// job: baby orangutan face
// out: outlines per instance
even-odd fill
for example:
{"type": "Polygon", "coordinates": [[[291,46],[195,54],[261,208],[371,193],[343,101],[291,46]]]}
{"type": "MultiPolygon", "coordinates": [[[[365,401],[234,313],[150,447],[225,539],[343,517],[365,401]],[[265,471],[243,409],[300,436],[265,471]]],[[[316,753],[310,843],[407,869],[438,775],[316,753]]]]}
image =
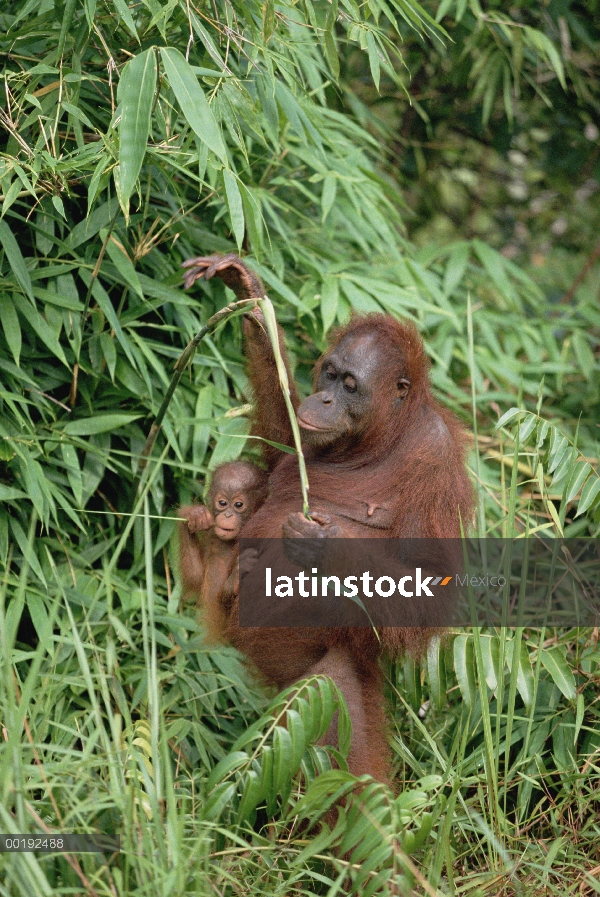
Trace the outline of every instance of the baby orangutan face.
{"type": "Polygon", "coordinates": [[[220,491],[216,494],[213,505],[214,531],[216,536],[223,541],[231,541],[238,539],[241,528],[249,516],[247,497],[243,492],[236,493],[220,491]]]}
{"type": "Polygon", "coordinates": [[[242,527],[266,497],[266,474],[254,466],[243,462],[234,462],[222,466],[216,470],[210,490],[210,499],[211,509],[214,519],[214,534],[222,541],[237,541],[242,527]]]}

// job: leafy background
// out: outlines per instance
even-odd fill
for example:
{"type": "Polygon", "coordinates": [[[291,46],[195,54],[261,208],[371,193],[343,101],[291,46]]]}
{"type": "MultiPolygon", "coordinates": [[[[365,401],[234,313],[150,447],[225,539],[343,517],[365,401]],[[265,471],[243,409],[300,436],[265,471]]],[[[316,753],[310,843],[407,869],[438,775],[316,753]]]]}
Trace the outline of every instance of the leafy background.
{"type": "Polygon", "coordinates": [[[528,532],[598,536],[600,481],[598,476],[600,201],[598,2],[428,3],[400,0],[207,3],[109,0],[5,0],[0,9],[0,53],[3,64],[0,251],[0,555],[4,570],[0,595],[0,826],[7,832],[118,830],[123,838],[120,855],[0,855],[0,894],[262,893],[591,894],[598,892],[598,631],[462,631],[433,646],[425,660],[388,667],[395,792],[373,782],[321,827],[311,827],[352,784],[340,757],[313,746],[339,703],[332,684],[320,679],[270,705],[229,649],[207,649],[190,611],[181,611],[171,548],[176,504],[202,495],[206,473],[224,460],[258,451],[246,437],[246,393],[239,319],[231,319],[202,343],[174,396],[141,486],[134,480],[141,450],[184,345],[232,295],[216,282],[182,292],[180,262],[193,255],[240,250],[263,278],[286,333],[296,379],[304,392],[330,329],[354,311],[382,310],[415,319],[432,358],[434,390],[474,434],[471,465],[478,492],[477,532],[498,535],[528,532]]]}

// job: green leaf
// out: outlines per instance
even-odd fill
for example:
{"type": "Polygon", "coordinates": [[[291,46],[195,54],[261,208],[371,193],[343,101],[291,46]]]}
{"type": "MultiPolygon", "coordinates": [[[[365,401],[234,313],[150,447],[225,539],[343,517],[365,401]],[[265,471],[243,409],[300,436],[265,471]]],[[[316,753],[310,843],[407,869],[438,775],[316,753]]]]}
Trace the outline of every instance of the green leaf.
{"type": "Polygon", "coordinates": [[[503,414],[495,425],[494,429],[497,430],[511,422],[516,417],[524,413],[521,409],[514,407],[503,414]]]}
{"type": "Polygon", "coordinates": [[[264,246],[263,229],[263,221],[261,207],[257,198],[254,192],[250,190],[247,186],[240,182],[239,186],[241,194],[245,221],[248,231],[248,236],[250,245],[257,254],[264,246]]]}
{"type": "Polygon", "coordinates": [[[65,366],[69,367],[68,363],[61,346],[54,332],[48,324],[44,317],[27,301],[20,295],[14,293],[13,300],[18,310],[28,322],[39,337],[42,342],[65,366]]]}
{"type": "Polygon", "coordinates": [[[209,820],[216,820],[228,804],[230,804],[236,790],[235,783],[230,783],[224,782],[216,787],[209,796],[202,808],[202,814],[204,819],[209,820]]]}
{"type": "Polygon", "coordinates": [[[265,0],[262,10],[262,34],[263,40],[267,45],[276,28],[275,7],[274,0],[265,0]]]}
{"type": "Polygon", "coordinates": [[[572,344],[579,367],[586,380],[592,381],[596,371],[596,363],[595,358],[587,337],[583,332],[577,330],[572,333],[572,344]]]}
{"type": "MultiPolygon", "coordinates": [[[[134,266],[121,243],[111,234],[106,247],[107,254],[125,281],[141,299],[144,299],[143,291],[136,271],[134,266]]],[[[107,231],[103,229],[100,232],[101,239],[105,240],[107,231]]]]}
{"type": "Polygon", "coordinates": [[[22,341],[21,334],[21,329],[17,313],[14,305],[8,294],[4,293],[0,293],[0,322],[4,331],[7,344],[9,347],[18,368],[19,364],[22,341]]]}
{"type": "Polygon", "coordinates": [[[328,332],[335,320],[338,308],[339,300],[339,278],[332,275],[327,275],[324,280],[321,287],[321,296],[320,305],[323,324],[323,331],[325,335],[328,332]]]}
{"type": "Polygon", "coordinates": [[[245,227],[244,213],[242,199],[236,178],[232,172],[226,167],[223,171],[223,177],[227,204],[229,211],[232,227],[238,248],[240,251],[244,239],[245,227]]]}
{"type": "Polygon", "coordinates": [[[213,470],[221,464],[227,461],[232,461],[237,459],[243,450],[248,426],[248,422],[242,418],[235,418],[225,421],[221,427],[221,431],[217,439],[210,461],[210,469],[213,470]]]}
{"type": "Polygon", "coordinates": [[[550,429],[550,425],[548,421],[539,421],[538,430],[538,435],[536,444],[536,448],[539,449],[541,448],[547,436],[550,429]]]}
{"type": "Polygon", "coordinates": [[[293,754],[292,742],[290,734],[287,729],[281,726],[276,726],[273,735],[273,748],[274,752],[273,769],[273,789],[275,793],[280,793],[289,781],[296,770],[292,769],[291,765],[293,754]]]}
{"type": "Polygon", "coordinates": [[[243,788],[242,795],[238,809],[237,823],[240,824],[249,819],[251,813],[255,810],[263,796],[261,789],[261,780],[259,774],[254,770],[249,770],[246,775],[243,788]]]}
{"type": "Polygon", "coordinates": [[[67,217],[65,211],[63,202],[61,197],[57,195],[52,195],[52,203],[54,207],[61,217],[66,221],[67,217]]]}
{"type": "Polygon", "coordinates": [[[584,513],[590,509],[596,502],[600,494],[600,477],[594,475],[584,485],[578,507],[576,517],[584,513]]]}
{"type": "Polygon", "coordinates": [[[61,445],[61,451],[67,472],[67,477],[69,481],[77,507],[83,507],[83,481],[82,474],[76,450],[72,444],[64,442],[61,445]]]}
{"type": "Polygon", "coordinates": [[[541,653],[541,663],[550,675],[554,682],[565,697],[569,700],[575,700],[576,694],[576,684],[573,672],[562,652],[558,648],[548,649],[540,649],[541,653]]]}
{"type": "Polygon", "coordinates": [[[169,82],[186,120],[196,135],[223,163],[227,165],[227,154],[220,130],[213,113],[195,74],[188,63],[180,52],[173,48],[161,48],[161,55],[169,82]]]}
{"type": "MultiPolygon", "coordinates": [[[[518,662],[517,681],[517,689],[526,707],[530,709],[533,698],[534,681],[529,652],[525,641],[520,640],[520,654],[518,662]]],[[[509,667],[512,660],[512,649],[514,645],[514,641],[509,641],[507,645],[508,650],[507,659],[509,667]]]]}
{"type": "Polygon", "coordinates": [[[449,298],[462,281],[468,264],[470,249],[468,243],[459,243],[452,251],[449,257],[444,273],[443,287],[444,297],[449,298]]]}
{"type": "Polygon", "coordinates": [[[68,422],[64,427],[64,433],[73,436],[88,436],[111,431],[120,427],[127,425],[140,417],[139,414],[112,413],[114,414],[100,414],[90,418],[81,419],[68,422]]]}
{"type": "Polygon", "coordinates": [[[337,178],[334,172],[330,172],[324,177],[321,201],[322,213],[322,223],[325,223],[328,215],[335,201],[337,189],[337,178]]]}
{"type": "Polygon", "coordinates": [[[436,708],[440,710],[444,708],[447,700],[447,683],[445,665],[445,651],[440,637],[434,637],[429,645],[427,652],[427,671],[430,690],[430,696],[436,708]]]}
{"type": "Polygon", "coordinates": [[[483,266],[489,275],[492,282],[504,296],[512,300],[515,298],[515,292],[507,276],[506,271],[505,261],[502,255],[480,240],[474,240],[473,245],[478,256],[483,266]]]}
{"type": "Polygon", "coordinates": [[[554,70],[563,89],[567,90],[563,63],[560,54],[550,39],[541,31],[528,26],[523,26],[523,33],[528,44],[540,53],[540,55],[545,56],[551,66],[554,70]]]}
{"type": "Polygon", "coordinates": [[[247,753],[243,751],[232,751],[223,758],[213,769],[207,781],[207,789],[211,791],[225,780],[230,778],[232,773],[241,767],[247,764],[249,759],[247,753]]]}
{"type": "Polygon", "coordinates": [[[340,72],[340,62],[339,55],[336,44],[335,33],[338,10],[337,0],[332,0],[325,22],[325,29],[323,37],[324,41],[324,53],[334,81],[338,80],[340,72]]]}
{"type": "Polygon", "coordinates": [[[273,788],[273,748],[269,745],[265,745],[262,750],[260,756],[261,765],[260,778],[260,789],[262,794],[267,798],[268,810],[276,808],[276,793],[273,788]]]}
{"type": "MultiPolygon", "coordinates": [[[[286,726],[291,738],[292,746],[292,757],[290,763],[291,767],[294,772],[299,768],[307,743],[306,732],[301,714],[295,709],[291,708],[286,711],[286,726]]],[[[300,705],[305,713],[309,711],[306,702],[302,701],[300,705]]]]}
{"type": "Polygon", "coordinates": [[[119,147],[120,181],[121,195],[126,215],[128,203],[136,184],[146,151],[150,131],[152,104],[156,88],[157,73],[156,68],[156,60],[154,50],[150,48],[129,61],[123,70],[118,87],[118,97],[122,105],[119,147]]]}
{"type": "Polygon", "coordinates": [[[567,439],[557,430],[556,430],[553,438],[548,461],[547,469],[548,473],[553,473],[563,461],[565,457],[569,452],[569,444],[567,439]]]}
{"type": "Polygon", "coordinates": [[[576,463],[579,456],[577,451],[573,446],[568,446],[564,453],[562,454],[559,465],[555,469],[552,479],[551,487],[554,487],[563,480],[564,477],[570,477],[575,474],[576,463]]]}
{"type": "Polygon", "coordinates": [[[45,587],[47,586],[46,580],[37,556],[18,521],[13,517],[9,517],[10,527],[17,543],[22,554],[37,577],[38,577],[45,587]]]}
{"type": "Polygon", "coordinates": [[[7,222],[5,221],[0,221],[0,242],[4,249],[6,256],[18,283],[29,298],[33,303],[35,301],[29,272],[27,268],[19,246],[7,222]]]}
{"type": "Polygon", "coordinates": [[[592,468],[588,462],[576,463],[567,488],[566,503],[571,502],[575,497],[588,477],[592,472],[592,468]]]}
{"type": "Polygon", "coordinates": [[[579,693],[577,696],[576,713],[576,718],[574,732],[573,744],[576,745],[583,721],[585,710],[585,699],[583,693],[579,693]]]}
{"type": "Polygon", "coordinates": [[[518,440],[520,444],[526,442],[526,441],[533,431],[537,423],[537,417],[532,414],[527,414],[520,426],[518,440]]]}
{"type": "Polygon", "coordinates": [[[29,590],[26,601],[33,625],[40,642],[44,647],[48,653],[51,653],[52,645],[52,632],[46,607],[41,597],[35,593],[29,590]]]}
{"type": "Polygon", "coordinates": [[[116,9],[134,38],[139,42],[139,38],[132,14],[125,0],[113,0],[116,9]]]}
{"type": "Polygon", "coordinates": [[[484,677],[487,685],[493,693],[496,691],[500,675],[500,643],[497,636],[491,636],[481,635],[480,640],[484,677]]]}
{"type": "Polygon", "coordinates": [[[470,635],[459,635],[455,637],[453,648],[454,662],[454,668],[460,690],[466,706],[470,709],[474,706],[476,697],[474,653],[472,636],[470,635]]]}
{"type": "Polygon", "coordinates": [[[376,90],[379,91],[380,73],[380,62],[377,44],[372,31],[368,30],[366,37],[368,55],[371,73],[376,90]]]}
{"type": "Polygon", "coordinates": [[[416,712],[420,707],[422,702],[422,695],[420,669],[420,663],[410,656],[405,659],[404,666],[404,686],[407,700],[416,712]]]}
{"type": "Polygon", "coordinates": [[[28,498],[27,494],[21,490],[13,487],[10,487],[0,483],[0,501],[13,501],[28,498]]]}

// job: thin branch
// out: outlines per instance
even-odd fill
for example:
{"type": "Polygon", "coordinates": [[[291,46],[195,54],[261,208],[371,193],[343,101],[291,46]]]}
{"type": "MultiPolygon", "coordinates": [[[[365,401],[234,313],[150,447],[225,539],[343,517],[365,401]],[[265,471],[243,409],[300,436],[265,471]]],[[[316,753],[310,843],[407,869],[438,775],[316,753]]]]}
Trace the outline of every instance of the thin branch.
{"type": "Polygon", "coordinates": [[[204,337],[215,329],[217,325],[241,309],[251,304],[256,304],[256,298],[234,301],[214,314],[188,344],[176,363],[174,373],[162,403],[151,427],[140,457],[136,473],[136,479],[140,476],[145,467],[150,456],[170,402],[181,378],[198,345],[204,337]]]}

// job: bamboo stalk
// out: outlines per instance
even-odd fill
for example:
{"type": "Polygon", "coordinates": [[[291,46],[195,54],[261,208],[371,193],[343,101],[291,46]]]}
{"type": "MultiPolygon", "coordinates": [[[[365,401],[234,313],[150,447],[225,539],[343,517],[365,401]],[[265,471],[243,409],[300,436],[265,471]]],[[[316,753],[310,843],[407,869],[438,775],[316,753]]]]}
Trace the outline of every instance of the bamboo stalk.
{"type": "Polygon", "coordinates": [[[304,516],[310,519],[308,496],[309,486],[304,457],[301,445],[301,437],[295,411],[291,402],[288,376],[279,347],[277,324],[274,309],[270,300],[266,297],[257,301],[263,313],[268,335],[272,346],[279,378],[292,429],[295,447],[298,458],[304,516]]]}

